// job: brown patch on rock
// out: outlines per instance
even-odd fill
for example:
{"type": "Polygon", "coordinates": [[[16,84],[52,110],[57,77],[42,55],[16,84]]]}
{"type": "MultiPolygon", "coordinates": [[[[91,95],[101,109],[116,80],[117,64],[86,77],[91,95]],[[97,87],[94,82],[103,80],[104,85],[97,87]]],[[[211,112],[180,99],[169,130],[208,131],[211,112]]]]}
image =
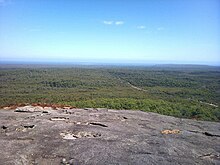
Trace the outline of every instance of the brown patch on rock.
{"type": "Polygon", "coordinates": [[[176,129],[172,130],[164,130],[160,132],[163,134],[179,134],[180,132],[180,130],[176,129]]]}

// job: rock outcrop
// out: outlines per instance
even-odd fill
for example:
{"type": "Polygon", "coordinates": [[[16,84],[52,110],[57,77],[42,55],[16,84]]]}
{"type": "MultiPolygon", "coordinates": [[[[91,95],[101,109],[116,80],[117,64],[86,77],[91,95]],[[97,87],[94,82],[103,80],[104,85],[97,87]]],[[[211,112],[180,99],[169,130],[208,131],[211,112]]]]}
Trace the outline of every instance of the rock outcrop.
{"type": "Polygon", "coordinates": [[[0,164],[8,165],[19,164],[25,165],[36,164],[43,165],[54,164],[72,164],[76,165],[85,164],[144,164],[164,164],[183,164],[187,165],[192,164],[208,165],[209,164],[220,164],[220,123],[199,121],[183,119],[138,111],[120,110],[98,109],[86,108],[88,109],[64,109],[54,110],[48,107],[38,108],[40,107],[25,106],[27,107],[19,107],[15,110],[0,110],[0,124],[1,128],[0,141],[0,164]]]}

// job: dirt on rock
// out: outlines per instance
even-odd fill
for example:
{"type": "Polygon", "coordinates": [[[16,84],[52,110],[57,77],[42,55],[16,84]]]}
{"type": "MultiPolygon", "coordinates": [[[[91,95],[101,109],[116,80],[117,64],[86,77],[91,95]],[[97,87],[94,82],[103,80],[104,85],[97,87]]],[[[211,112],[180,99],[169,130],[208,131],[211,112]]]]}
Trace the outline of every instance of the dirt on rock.
{"type": "Polygon", "coordinates": [[[143,165],[152,164],[174,165],[179,164],[183,165],[196,164],[203,165],[220,164],[220,123],[214,122],[197,121],[188,119],[183,119],[151,113],[127,110],[96,109],[90,108],[85,109],[65,108],[55,109],[46,107],[35,106],[26,106],[0,110],[0,150],[1,154],[0,159],[0,164],[9,165],[48,165],[73,164],[71,165],[112,164],[139,164],[143,165]]]}

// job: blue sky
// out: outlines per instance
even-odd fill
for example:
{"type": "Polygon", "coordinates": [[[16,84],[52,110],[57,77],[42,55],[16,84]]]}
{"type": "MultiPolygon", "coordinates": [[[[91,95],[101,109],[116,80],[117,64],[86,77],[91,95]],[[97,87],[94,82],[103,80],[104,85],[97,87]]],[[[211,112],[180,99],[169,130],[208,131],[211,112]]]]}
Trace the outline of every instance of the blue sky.
{"type": "Polygon", "coordinates": [[[126,62],[137,63],[182,63],[203,64],[220,65],[220,0],[0,0],[0,61],[43,61],[74,62],[78,61],[109,62],[117,62],[122,63],[126,62]]]}

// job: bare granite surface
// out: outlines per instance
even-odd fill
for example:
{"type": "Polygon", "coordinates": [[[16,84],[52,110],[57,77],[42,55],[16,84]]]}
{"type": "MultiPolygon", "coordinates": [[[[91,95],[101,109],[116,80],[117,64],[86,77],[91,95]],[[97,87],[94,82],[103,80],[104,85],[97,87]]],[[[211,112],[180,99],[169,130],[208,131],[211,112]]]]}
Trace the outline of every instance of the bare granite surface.
{"type": "Polygon", "coordinates": [[[85,165],[91,165],[96,164],[100,165],[109,164],[120,164],[124,165],[131,164],[141,164],[145,165],[150,164],[177,165],[181,165],[200,164],[198,165],[220,164],[220,123],[214,122],[197,121],[188,119],[183,119],[138,111],[126,110],[92,109],[93,108],[79,109],[64,109],[54,110],[48,107],[42,108],[43,107],[24,106],[26,107],[19,107],[15,110],[8,110],[6,109],[0,110],[0,124],[1,128],[0,139],[0,164],[5,165],[58,165],[62,164],[85,165]]]}

